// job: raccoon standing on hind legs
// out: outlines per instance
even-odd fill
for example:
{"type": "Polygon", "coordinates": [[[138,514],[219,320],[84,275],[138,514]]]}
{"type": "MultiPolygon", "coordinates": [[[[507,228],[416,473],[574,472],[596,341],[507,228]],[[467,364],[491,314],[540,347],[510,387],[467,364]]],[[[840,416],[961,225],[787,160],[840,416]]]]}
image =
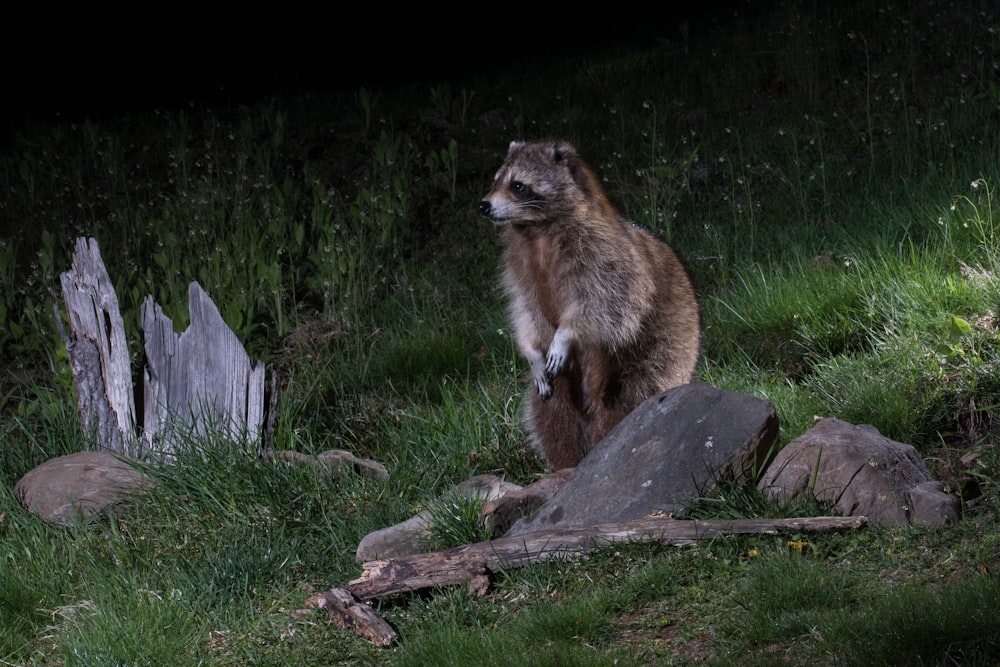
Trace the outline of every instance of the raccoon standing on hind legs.
{"type": "Polygon", "coordinates": [[[478,212],[502,227],[505,244],[502,282],[509,301],[509,314],[519,352],[528,360],[534,386],[524,406],[524,421],[531,443],[553,470],[572,467],[622,419],[648,397],[692,380],[699,359],[701,338],[700,315],[695,292],[687,272],[671,247],[628,221],[610,202],[597,178],[567,141],[548,141],[513,142],[489,192],[477,205],[478,212]]]}

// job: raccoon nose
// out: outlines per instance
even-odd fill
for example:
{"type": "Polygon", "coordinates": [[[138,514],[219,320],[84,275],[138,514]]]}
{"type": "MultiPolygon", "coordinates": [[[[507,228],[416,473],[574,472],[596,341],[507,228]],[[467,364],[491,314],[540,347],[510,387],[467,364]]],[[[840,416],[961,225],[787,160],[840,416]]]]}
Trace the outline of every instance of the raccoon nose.
{"type": "Polygon", "coordinates": [[[491,205],[489,201],[483,200],[476,204],[476,208],[479,213],[484,216],[489,216],[491,211],[491,205]]]}

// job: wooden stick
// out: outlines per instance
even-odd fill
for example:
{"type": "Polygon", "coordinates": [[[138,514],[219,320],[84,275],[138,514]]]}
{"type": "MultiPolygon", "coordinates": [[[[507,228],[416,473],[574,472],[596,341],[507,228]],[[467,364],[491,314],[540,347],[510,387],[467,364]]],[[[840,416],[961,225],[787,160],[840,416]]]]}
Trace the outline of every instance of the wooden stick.
{"type": "Polygon", "coordinates": [[[326,609],[336,624],[349,629],[380,647],[386,647],[398,640],[398,633],[368,605],[360,602],[348,591],[342,588],[336,588],[308,599],[305,604],[309,607],[326,609]]]}
{"type": "Polygon", "coordinates": [[[488,573],[552,559],[566,559],[615,543],[657,541],[676,546],[690,544],[697,540],[732,534],[777,534],[781,532],[821,532],[860,528],[867,524],[866,517],[815,517],[780,519],[716,520],[677,520],[665,517],[649,517],[624,523],[602,524],[541,531],[462,546],[443,551],[365,562],[361,577],[349,582],[346,589],[359,599],[370,599],[405,592],[471,582],[470,590],[486,592],[481,579],[488,573]]]}

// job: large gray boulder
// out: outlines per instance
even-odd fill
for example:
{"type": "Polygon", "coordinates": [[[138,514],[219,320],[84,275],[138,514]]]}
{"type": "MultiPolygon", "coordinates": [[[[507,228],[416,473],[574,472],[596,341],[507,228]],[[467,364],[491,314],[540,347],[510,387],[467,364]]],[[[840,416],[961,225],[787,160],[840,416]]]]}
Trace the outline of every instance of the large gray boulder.
{"type": "Polygon", "coordinates": [[[910,523],[934,526],[940,526],[959,519],[960,502],[943,491],[943,484],[934,480],[913,446],[891,440],[869,425],[853,425],[834,418],[824,418],[817,421],[811,429],[785,446],[770,465],[757,486],[771,497],[787,499],[806,494],[836,507],[837,512],[846,516],[865,515],[871,523],[886,526],[898,526],[910,523]]]}
{"type": "Polygon", "coordinates": [[[109,451],[84,451],[50,459],[25,474],[14,486],[15,496],[25,508],[46,520],[70,526],[77,521],[89,522],[127,499],[152,483],[151,478],[128,463],[121,456],[109,451]]]}
{"type": "Polygon", "coordinates": [[[670,390],[648,399],[623,420],[584,458],[561,488],[532,515],[515,522],[508,534],[519,535],[535,531],[638,519],[658,511],[669,512],[680,510],[688,499],[713,488],[715,481],[726,475],[752,479],[755,471],[763,468],[778,436],[778,419],[773,405],[767,401],[745,394],[722,390],[701,382],[694,382],[670,390]]]}

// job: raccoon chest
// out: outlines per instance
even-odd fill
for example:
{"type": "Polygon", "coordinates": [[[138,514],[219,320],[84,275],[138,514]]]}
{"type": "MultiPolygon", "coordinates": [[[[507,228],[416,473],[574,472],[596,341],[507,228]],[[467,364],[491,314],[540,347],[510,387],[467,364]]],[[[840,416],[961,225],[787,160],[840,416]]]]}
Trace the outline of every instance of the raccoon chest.
{"type": "Polygon", "coordinates": [[[544,237],[534,238],[528,245],[527,251],[527,285],[533,294],[537,307],[544,318],[554,329],[558,327],[566,306],[553,268],[558,265],[558,259],[549,239],[544,237]]]}

